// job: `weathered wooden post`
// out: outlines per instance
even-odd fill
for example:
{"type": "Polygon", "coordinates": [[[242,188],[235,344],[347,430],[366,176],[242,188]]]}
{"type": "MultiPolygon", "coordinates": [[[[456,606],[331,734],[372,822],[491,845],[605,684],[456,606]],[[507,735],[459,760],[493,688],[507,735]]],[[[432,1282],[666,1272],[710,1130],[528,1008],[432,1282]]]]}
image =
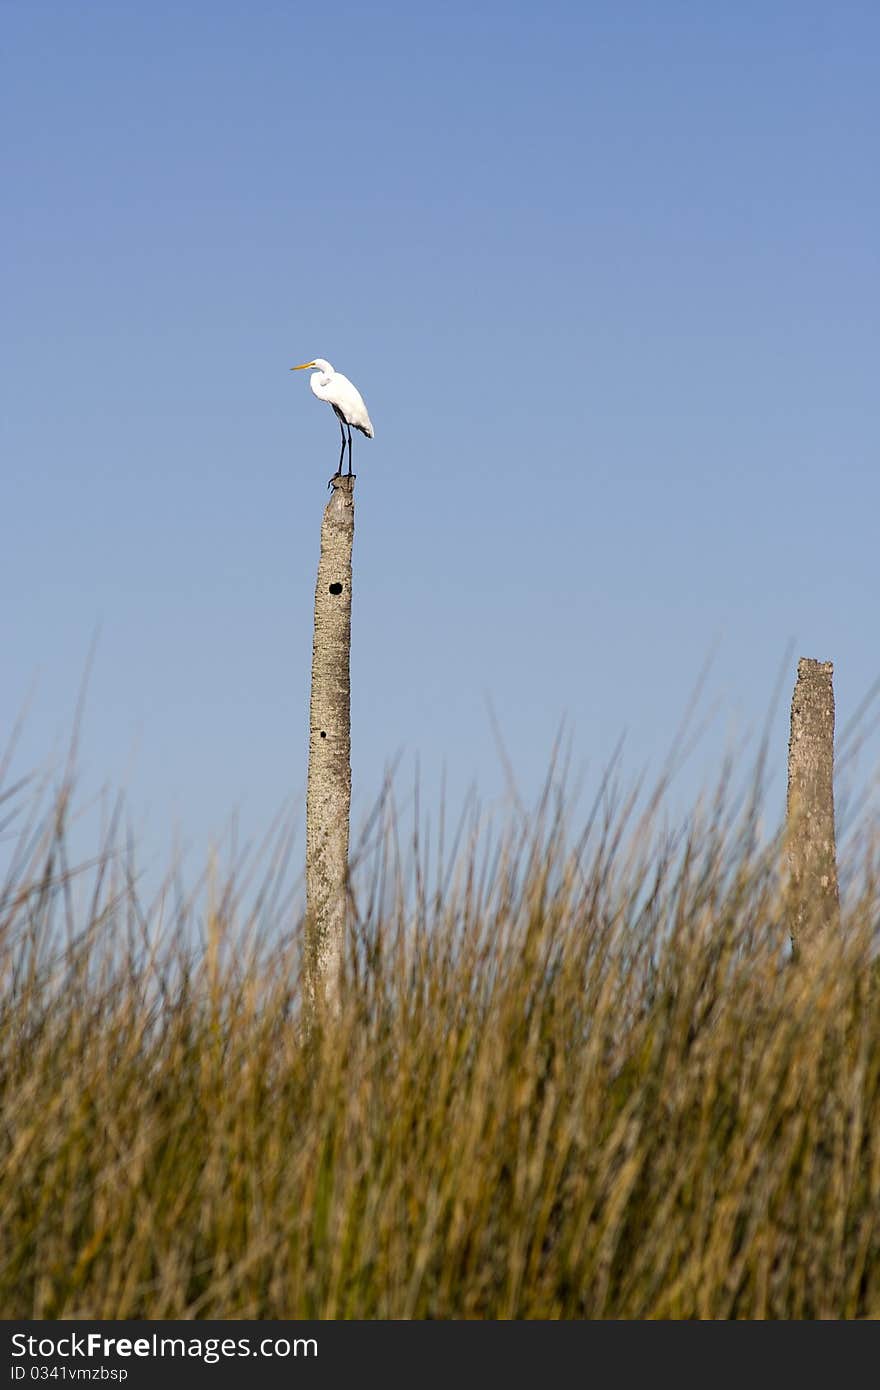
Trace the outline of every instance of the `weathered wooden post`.
{"type": "Polygon", "coordinates": [[[836,855],[833,783],[833,755],[835,714],[833,688],[833,663],[800,658],[792,702],[788,766],[787,839],[789,877],[790,929],[794,951],[802,950],[819,931],[840,926],[840,915],[836,855]]]}
{"type": "Polygon", "coordinates": [[[332,494],[324,509],[316,590],[311,688],[306,841],[306,1002],[310,1012],[336,1012],[339,1004],[339,978],[345,939],[351,787],[350,748],[350,662],[352,559],[354,528],[354,476],[340,476],[331,479],[332,494]]]}

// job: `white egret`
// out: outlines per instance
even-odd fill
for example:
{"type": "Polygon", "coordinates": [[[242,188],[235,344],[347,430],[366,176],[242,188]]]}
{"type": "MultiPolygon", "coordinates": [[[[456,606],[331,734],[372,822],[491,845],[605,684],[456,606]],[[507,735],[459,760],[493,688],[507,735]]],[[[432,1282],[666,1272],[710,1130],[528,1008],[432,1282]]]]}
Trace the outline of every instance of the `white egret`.
{"type": "Polygon", "coordinates": [[[370,439],[375,433],[365,404],[359,391],[347,377],[335,371],[330,363],[324,359],[316,359],[292,368],[293,371],[316,368],[310,378],[310,388],[317,398],[330,404],[339,420],[342,436],[342,445],[338,469],[334,476],[340,476],[347,442],[349,454],[348,475],[352,475],[352,446],[351,427],[358,429],[370,439]]]}

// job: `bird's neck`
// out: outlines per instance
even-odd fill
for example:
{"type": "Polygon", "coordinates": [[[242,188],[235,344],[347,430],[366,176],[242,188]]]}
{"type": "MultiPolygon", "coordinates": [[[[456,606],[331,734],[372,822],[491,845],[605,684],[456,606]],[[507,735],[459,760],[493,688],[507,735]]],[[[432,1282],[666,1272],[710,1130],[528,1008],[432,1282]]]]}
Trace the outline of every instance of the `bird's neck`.
{"type": "Polygon", "coordinates": [[[325,396],[325,392],[330,380],[330,373],[320,370],[310,374],[310,386],[313,393],[322,400],[325,396]]]}

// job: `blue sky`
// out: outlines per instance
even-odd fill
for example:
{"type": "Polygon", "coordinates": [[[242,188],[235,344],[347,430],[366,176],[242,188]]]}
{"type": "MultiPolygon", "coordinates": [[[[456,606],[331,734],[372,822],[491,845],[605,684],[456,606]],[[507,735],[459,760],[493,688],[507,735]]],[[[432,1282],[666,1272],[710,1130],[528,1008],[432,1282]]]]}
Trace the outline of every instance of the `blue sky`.
{"type": "Polygon", "coordinates": [[[418,759],[426,803],[438,796],[444,767],[453,806],[472,782],[490,803],[505,786],[487,709],[493,707],[524,797],[537,794],[561,719],[589,788],[624,732],[626,769],[659,768],[706,657],[713,655],[703,706],[718,713],[684,775],[683,795],[712,780],[727,740],[761,728],[787,652],[787,686],[771,726],[779,768],[784,764],[788,692],[797,654],[834,659],[840,721],[877,678],[878,322],[877,62],[880,10],[872,3],[551,3],[113,4],[8,0],[4,7],[3,418],[0,730],[32,692],[18,766],[44,763],[68,731],[87,648],[99,632],[81,744],[82,788],[124,784],[137,831],[160,858],[176,827],[197,855],[237,807],[254,835],[304,787],[313,596],[320,516],[337,453],[337,424],[288,366],[322,355],[361,386],[377,431],[373,443],[359,437],[353,656],[354,818],[368,809],[393,758],[405,793],[418,759]]]}

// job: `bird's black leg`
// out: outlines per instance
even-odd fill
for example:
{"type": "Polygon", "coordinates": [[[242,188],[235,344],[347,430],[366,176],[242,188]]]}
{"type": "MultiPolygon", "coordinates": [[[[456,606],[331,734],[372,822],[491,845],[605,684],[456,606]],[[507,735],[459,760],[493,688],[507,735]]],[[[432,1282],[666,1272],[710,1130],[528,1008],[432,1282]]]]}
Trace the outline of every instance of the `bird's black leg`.
{"type": "Polygon", "coordinates": [[[349,454],[348,471],[348,476],[352,476],[352,442],[351,427],[349,423],[347,426],[348,436],[348,450],[349,454]]]}
{"type": "Polygon", "coordinates": [[[341,476],[342,472],[345,451],[346,443],[345,425],[340,417],[340,425],[342,440],[340,458],[336,476],[341,476]]]}

